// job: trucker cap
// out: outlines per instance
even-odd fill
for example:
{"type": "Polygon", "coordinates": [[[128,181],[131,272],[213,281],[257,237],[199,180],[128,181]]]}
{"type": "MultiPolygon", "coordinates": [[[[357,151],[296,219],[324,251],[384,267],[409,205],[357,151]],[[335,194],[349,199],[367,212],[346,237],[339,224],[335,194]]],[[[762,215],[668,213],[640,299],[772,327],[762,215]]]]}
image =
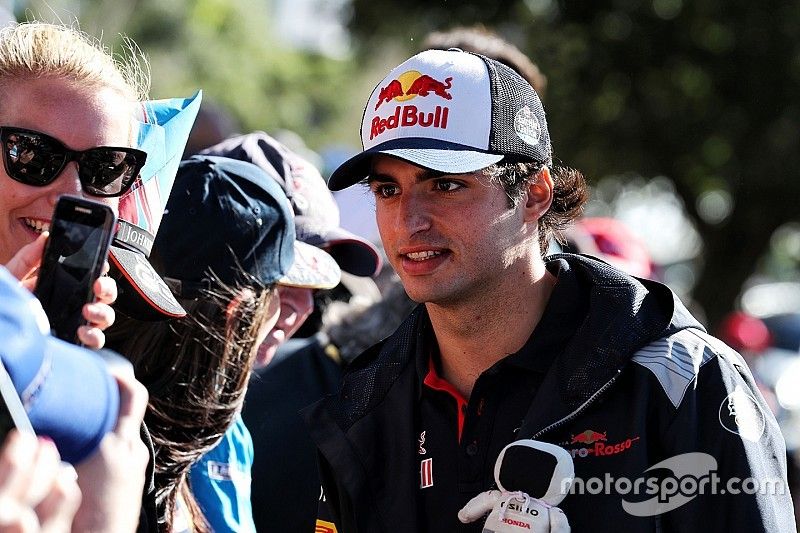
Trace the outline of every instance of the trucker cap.
{"type": "Polygon", "coordinates": [[[368,177],[372,157],[377,154],[390,155],[429,169],[452,174],[474,172],[506,159],[552,164],[552,150],[544,110],[538,95],[528,82],[508,66],[486,57],[457,49],[444,50],[427,50],[412,57],[391,71],[373,90],[365,107],[361,129],[363,151],[342,164],[332,175],[328,183],[330,190],[341,190],[368,177]]]}

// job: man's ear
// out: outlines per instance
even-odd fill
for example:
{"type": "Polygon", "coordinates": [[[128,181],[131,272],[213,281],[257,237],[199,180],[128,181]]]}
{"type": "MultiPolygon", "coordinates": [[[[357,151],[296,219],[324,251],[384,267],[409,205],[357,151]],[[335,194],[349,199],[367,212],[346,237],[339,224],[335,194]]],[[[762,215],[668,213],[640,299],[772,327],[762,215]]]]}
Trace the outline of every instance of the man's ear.
{"type": "Polygon", "coordinates": [[[524,217],[526,222],[536,222],[545,214],[552,204],[553,198],[554,186],[549,167],[544,166],[528,185],[524,199],[524,217]]]}

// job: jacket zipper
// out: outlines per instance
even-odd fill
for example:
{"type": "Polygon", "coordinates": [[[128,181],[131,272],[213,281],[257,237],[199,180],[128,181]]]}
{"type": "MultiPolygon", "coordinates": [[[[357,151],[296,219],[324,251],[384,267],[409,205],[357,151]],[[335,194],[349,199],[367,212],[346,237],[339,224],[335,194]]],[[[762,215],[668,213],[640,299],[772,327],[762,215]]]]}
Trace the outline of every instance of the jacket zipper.
{"type": "Polygon", "coordinates": [[[575,410],[559,420],[540,430],[531,437],[532,440],[536,440],[542,435],[567,423],[578,416],[584,411],[600,396],[615,382],[621,373],[621,369],[618,369],[616,375],[615,375],[575,410]]]}

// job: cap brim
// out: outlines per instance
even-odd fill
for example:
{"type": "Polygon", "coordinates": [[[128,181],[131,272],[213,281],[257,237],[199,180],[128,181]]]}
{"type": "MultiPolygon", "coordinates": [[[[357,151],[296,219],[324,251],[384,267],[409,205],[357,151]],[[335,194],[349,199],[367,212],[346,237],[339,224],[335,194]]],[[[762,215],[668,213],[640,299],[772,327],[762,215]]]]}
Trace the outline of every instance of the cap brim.
{"type": "Polygon", "coordinates": [[[373,277],[379,274],[383,265],[381,257],[376,247],[371,243],[352,234],[346,236],[347,231],[338,228],[329,232],[323,245],[325,249],[336,261],[343,271],[356,276],[365,277],[373,277]]]}
{"type": "Polygon", "coordinates": [[[361,277],[374,277],[379,273],[382,267],[382,261],[381,254],[373,243],[341,227],[321,227],[312,220],[306,223],[307,217],[301,216],[295,217],[296,236],[298,240],[323,249],[334,258],[342,271],[361,277]]]}
{"type": "Polygon", "coordinates": [[[45,362],[39,374],[41,379],[26,405],[31,422],[38,434],[46,435],[56,442],[62,459],[73,464],[82,461],[95,450],[104,436],[115,425],[119,408],[119,395],[116,381],[109,374],[102,359],[96,354],[53,338],[45,338],[45,362]]]}
{"type": "Polygon", "coordinates": [[[331,289],[340,283],[341,271],[333,257],[321,249],[300,241],[295,241],[294,246],[295,258],[291,270],[276,283],[287,286],[316,289],[331,289]]]}
{"type": "Polygon", "coordinates": [[[458,174],[478,171],[502,160],[505,156],[480,151],[468,146],[433,139],[419,138],[405,138],[388,141],[356,155],[338,167],[331,176],[328,182],[329,189],[336,191],[341,190],[359,182],[369,175],[372,158],[376,155],[383,154],[399,158],[422,167],[450,174],[458,174]]]}
{"type": "Polygon", "coordinates": [[[109,256],[111,267],[110,275],[116,279],[119,291],[119,296],[114,306],[128,316],[141,320],[163,320],[171,318],[179,318],[186,315],[186,311],[177,301],[163,280],[156,272],[142,253],[111,245],[109,256]]]}

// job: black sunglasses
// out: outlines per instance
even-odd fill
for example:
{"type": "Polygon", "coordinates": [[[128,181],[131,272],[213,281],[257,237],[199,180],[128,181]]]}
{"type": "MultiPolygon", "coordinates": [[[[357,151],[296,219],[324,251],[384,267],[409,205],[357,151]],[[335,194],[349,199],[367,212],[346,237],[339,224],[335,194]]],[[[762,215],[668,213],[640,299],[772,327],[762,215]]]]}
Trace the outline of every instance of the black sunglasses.
{"type": "Polygon", "coordinates": [[[91,195],[99,197],[111,197],[120,196],[127,192],[138,176],[146,160],[146,153],[137,149],[126,147],[110,147],[102,146],[79,151],[69,149],[60,140],[43,133],[22,128],[2,126],[0,132],[5,170],[12,179],[27,185],[42,187],[53,182],[69,162],[73,161],[77,162],[80,182],[84,191],[91,195]]]}

